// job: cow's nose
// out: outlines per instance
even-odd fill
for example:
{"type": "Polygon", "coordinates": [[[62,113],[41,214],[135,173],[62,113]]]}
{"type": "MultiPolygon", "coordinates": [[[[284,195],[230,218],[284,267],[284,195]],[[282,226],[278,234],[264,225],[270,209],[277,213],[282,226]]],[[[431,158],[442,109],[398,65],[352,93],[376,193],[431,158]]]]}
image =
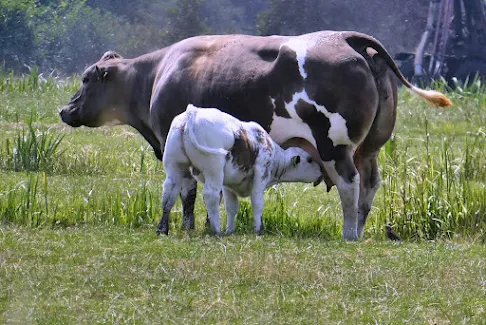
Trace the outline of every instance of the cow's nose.
{"type": "Polygon", "coordinates": [[[59,112],[59,115],[63,122],[66,122],[66,119],[68,115],[66,108],[67,107],[63,107],[59,112]]]}
{"type": "Polygon", "coordinates": [[[81,126],[81,122],[79,118],[79,115],[68,106],[64,106],[59,113],[61,120],[65,123],[73,127],[76,127],[81,126]]]}

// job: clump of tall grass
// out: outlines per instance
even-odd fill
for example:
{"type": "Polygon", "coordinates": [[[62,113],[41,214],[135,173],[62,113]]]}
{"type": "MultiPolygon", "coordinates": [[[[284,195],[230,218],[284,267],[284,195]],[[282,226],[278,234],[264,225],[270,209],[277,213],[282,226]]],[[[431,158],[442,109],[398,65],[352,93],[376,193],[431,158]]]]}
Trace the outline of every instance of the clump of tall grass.
{"type": "Polygon", "coordinates": [[[62,90],[72,92],[76,91],[80,85],[77,74],[67,78],[60,78],[54,70],[47,76],[39,72],[38,67],[34,66],[35,67],[29,67],[29,73],[27,74],[16,75],[14,70],[7,73],[4,69],[0,67],[0,91],[7,91],[19,93],[24,92],[31,92],[36,91],[44,92],[56,90],[62,90]]]}
{"type": "Polygon", "coordinates": [[[380,157],[382,162],[383,176],[381,201],[377,200],[375,204],[378,210],[372,219],[372,228],[379,233],[386,222],[394,224],[397,231],[406,238],[431,239],[445,237],[450,238],[456,235],[469,236],[486,231],[486,198],[484,194],[486,189],[486,155],[484,149],[486,142],[486,135],[481,131],[466,135],[465,139],[456,140],[445,138],[441,141],[440,147],[432,149],[426,122],[425,137],[421,154],[414,156],[407,154],[408,148],[417,145],[415,140],[395,138],[387,144],[380,157]]]}
{"type": "Polygon", "coordinates": [[[3,167],[9,169],[16,171],[52,171],[54,165],[61,155],[60,145],[64,137],[62,134],[51,134],[43,129],[37,130],[30,121],[26,127],[18,128],[17,133],[13,141],[5,139],[3,153],[1,156],[3,167]]]}

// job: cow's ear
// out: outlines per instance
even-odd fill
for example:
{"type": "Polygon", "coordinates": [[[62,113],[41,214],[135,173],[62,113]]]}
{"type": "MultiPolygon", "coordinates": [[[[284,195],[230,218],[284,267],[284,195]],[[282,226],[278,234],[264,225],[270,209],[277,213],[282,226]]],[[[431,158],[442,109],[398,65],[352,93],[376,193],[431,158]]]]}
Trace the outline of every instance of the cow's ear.
{"type": "Polygon", "coordinates": [[[97,80],[99,80],[101,82],[105,81],[108,74],[108,72],[107,70],[103,68],[98,68],[100,67],[96,66],[97,80]]]}
{"type": "Polygon", "coordinates": [[[119,54],[113,51],[108,51],[104,53],[100,60],[100,61],[104,61],[112,59],[122,58],[119,54]]]}
{"type": "Polygon", "coordinates": [[[299,164],[301,159],[300,160],[300,156],[297,155],[297,156],[292,157],[291,162],[292,166],[295,167],[299,164]]]}

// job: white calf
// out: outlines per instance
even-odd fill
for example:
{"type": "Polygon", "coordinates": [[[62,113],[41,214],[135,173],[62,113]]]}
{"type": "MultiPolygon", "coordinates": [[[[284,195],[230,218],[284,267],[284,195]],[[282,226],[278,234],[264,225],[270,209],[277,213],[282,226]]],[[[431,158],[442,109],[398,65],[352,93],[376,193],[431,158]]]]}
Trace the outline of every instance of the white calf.
{"type": "Polygon", "coordinates": [[[166,173],[163,192],[163,216],[158,229],[163,229],[167,235],[169,214],[181,190],[181,183],[189,171],[196,179],[204,184],[204,201],[206,205],[212,230],[220,234],[219,207],[221,189],[223,193],[228,220],[226,232],[231,234],[235,229],[235,220],[239,207],[238,196],[243,197],[250,196],[252,205],[256,232],[260,232],[262,228],[262,213],[264,201],[264,190],[271,185],[281,182],[313,182],[316,186],[321,180],[323,175],[319,164],[303,149],[292,147],[285,150],[275,143],[261,126],[254,122],[243,122],[226,113],[213,108],[199,109],[192,105],[188,105],[186,112],[176,116],[172,122],[165,146],[163,162],[166,173]]]}

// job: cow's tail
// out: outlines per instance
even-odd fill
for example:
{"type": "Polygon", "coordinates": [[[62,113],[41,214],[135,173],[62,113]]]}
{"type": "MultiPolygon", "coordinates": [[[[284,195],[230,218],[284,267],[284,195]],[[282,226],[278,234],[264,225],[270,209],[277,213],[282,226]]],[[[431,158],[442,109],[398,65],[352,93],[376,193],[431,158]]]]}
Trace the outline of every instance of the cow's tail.
{"type": "Polygon", "coordinates": [[[402,83],[406,87],[412,92],[420,96],[433,105],[440,107],[445,107],[453,105],[450,99],[440,92],[433,90],[424,90],[413,85],[405,78],[388,52],[379,41],[368,35],[355,32],[344,32],[343,35],[348,44],[357,51],[361,53],[365,52],[367,47],[369,47],[375,50],[379,56],[383,58],[387,64],[402,83]]]}
{"type": "Polygon", "coordinates": [[[194,117],[197,112],[198,108],[190,104],[189,104],[186,111],[187,123],[186,129],[188,133],[190,139],[192,143],[197,149],[203,153],[206,153],[220,155],[227,155],[228,151],[222,148],[211,148],[200,144],[194,132],[194,117]]]}

